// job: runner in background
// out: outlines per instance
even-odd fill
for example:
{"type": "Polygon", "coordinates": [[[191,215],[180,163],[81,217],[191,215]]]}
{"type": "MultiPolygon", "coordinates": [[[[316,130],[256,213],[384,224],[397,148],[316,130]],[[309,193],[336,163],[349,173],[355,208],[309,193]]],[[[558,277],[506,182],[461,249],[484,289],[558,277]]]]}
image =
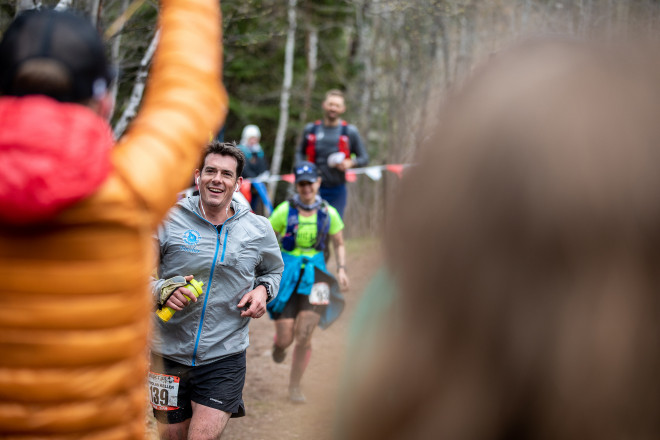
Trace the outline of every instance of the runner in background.
{"type": "MultiPolygon", "coordinates": [[[[250,179],[265,178],[269,175],[268,162],[265,153],[260,144],[261,134],[259,127],[253,124],[244,126],[242,133],[240,142],[238,146],[246,157],[245,165],[242,176],[245,179],[250,179]]],[[[263,200],[257,188],[260,184],[265,190],[265,185],[255,180],[250,184],[250,203],[252,210],[255,214],[264,215],[265,213],[263,200]]]]}
{"type": "Polygon", "coordinates": [[[294,169],[296,193],[293,198],[278,205],[270,216],[270,222],[280,239],[285,266],[278,297],[268,305],[269,316],[275,320],[275,337],[272,355],[274,362],[281,363],[285,359],[286,349],[295,342],[293,351],[289,387],[289,399],[295,403],[302,403],[306,401],[301,389],[301,379],[310,359],[312,347],[312,334],[317,325],[326,328],[338,317],[344,307],[344,301],[339,291],[349,287],[342,230],[344,225],[337,211],[318,195],[321,179],[314,164],[309,162],[302,162],[294,169]],[[337,260],[337,279],[326,271],[323,249],[327,244],[326,236],[333,243],[337,260]]]}
{"type": "Polygon", "coordinates": [[[322,105],[323,119],[307,124],[296,152],[295,163],[307,161],[315,164],[322,179],[319,195],[338,211],[339,215],[343,218],[347,201],[346,170],[356,167],[362,167],[368,165],[369,157],[356,127],[339,118],[346,110],[344,94],[340,90],[332,89],[327,92],[322,105]]]}

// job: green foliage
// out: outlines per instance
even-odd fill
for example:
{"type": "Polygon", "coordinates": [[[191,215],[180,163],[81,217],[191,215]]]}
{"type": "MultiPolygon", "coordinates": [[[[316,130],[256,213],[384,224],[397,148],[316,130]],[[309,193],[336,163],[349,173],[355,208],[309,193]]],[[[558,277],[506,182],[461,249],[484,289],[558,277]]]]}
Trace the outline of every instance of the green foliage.
{"type": "MultiPolygon", "coordinates": [[[[284,71],[284,52],[288,22],[287,12],[281,0],[222,1],[224,24],[224,82],[230,97],[230,109],[226,122],[225,139],[238,141],[244,126],[248,124],[257,124],[262,132],[262,145],[268,157],[272,157],[279,118],[280,100],[284,71]]],[[[282,169],[285,173],[292,165],[296,139],[303,127],[303,122],[298,120],[304,104],[305,76],[307,70],[306,45],[308,26],[313,25],[319,27],[319,62],[310,118],[314,119],[320,117],[320,104],[327,88],[346,88],[354,71],[347,61],[348,45],[350,41],[347,35],[353,25],[351,7],[346,3],[338,4],[333,0],[313,1],[308,0],[298,2],[293,82],[289,112],[290,116],[286,136],[282,169]]]]}
{"type": "Polygon", "coordinates": [[[0,3],[0,29],[4,34],[4,31],[9,25],[14,16],[15,12],[15,6],[11,4],[7,3],[0,3]]]}
{"type": "MultiPolygon", "coordinates": [[[[652,0],[597,1],[501,0],[297,0],[296,28],[292,85],[281,172],[286,173],[291,170],[296,142],[305,123],[321,117],[321,105],[325,92],[332,87],[344,90],[348,99],[345,119],[357,125],[365,141],[373,163],[414,161],[414,153],[434,119],[428,117],[440,104],[449,89],[459,85],[475,66],[514,40],[535,33],[585,36],[597,29],[612,38],[634,31],[659,40],[660,2],[652,0]],[[308,93],[308,64],[309,36],[313,28],[318,31],[317,63],[314,88],[308,93]]],[[[286,0],[222,0],[223,23],[224,81],[230,100],[224,139],[238,141],[245,124],[257,124],[262,131],[262,143],[268,159],[272,158],[279,121],[288,21],[286,0]]],[[[118,37],[121,41],[116,60],[119,70],[116,118],[121,114],[135,83],[140,63],[154,34],[158,11],[158,0],[147,0],[126,24],[119,35],[108,41],[108,52],[118,37]]],[[[383,211],[386,195],[378,193],[384,186],[382,181],[371,186],[358,182],[352,186],[347,224],[364,231],[378,229],[372,222],[383,211]],[[360,220],[355,216],[367,205],[372,206],[360,220]]],[[[131,0],[99,0],[99,10],[92,13],[99,18],[98,28],[102,32],[108,28],[129,4],[131,0]]],[[[0,0],[0,33],[5,30],[15,15],[18,0],[0,0]]],[[[89,13],[94,1],[73,0],[73,8],[89,13]]],[[[277,188],[276,202],[283,199],[289,186],[280,182],[277,188]]],[[[53,7],[58,0],[43,0],[44,5],[53,7]]]]}

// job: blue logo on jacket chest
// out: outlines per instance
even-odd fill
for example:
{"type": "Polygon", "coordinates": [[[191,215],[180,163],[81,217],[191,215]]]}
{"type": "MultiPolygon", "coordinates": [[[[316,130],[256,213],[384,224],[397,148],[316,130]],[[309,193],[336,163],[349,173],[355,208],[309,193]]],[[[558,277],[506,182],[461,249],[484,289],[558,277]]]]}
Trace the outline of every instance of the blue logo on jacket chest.
{"type": "Polygon", "coordinates": [[[188,229],[182,234],[182,238],[185,244],[180,246],[180,250],[191,253],[196,253],[194,254],[201,252],[197,249],[197,245],[201,240],[201,234],[197,231],[192,229],[188,229]]]}

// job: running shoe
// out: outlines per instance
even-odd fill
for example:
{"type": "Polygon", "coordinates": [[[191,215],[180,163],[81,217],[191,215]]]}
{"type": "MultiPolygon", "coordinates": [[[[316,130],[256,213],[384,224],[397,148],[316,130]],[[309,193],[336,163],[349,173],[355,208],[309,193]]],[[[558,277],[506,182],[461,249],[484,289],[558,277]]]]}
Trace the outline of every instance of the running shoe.
{"type": "Polygon", "coordinates": [[[286,356],[286,349],[278,347],[278,346],[274,344],[272,350],[272,358],[275,363],[282,363],[284,360],[286,356]]]}
{"type": "Polygon", "coordinates": [[[290,387],[289,390],[289,400],[294,403],[298,404],[302,404],[306,403],[306,398],[302,392],[300,387],[298,386],[294,386],[296,387],[290,387]]]}

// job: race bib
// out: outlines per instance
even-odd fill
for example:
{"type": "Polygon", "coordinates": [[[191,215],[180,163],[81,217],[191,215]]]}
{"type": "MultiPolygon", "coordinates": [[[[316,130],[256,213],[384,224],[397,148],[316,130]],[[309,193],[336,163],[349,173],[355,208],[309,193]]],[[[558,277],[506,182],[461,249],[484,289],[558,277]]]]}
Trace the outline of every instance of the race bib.
{"type": "Polygon", "coordinates": [[[315,305],[325,305],[329,304],[330,294],[330,288],[328,283],[324,282],[319,282],[313,284],[309,298],[310,304],[315,305]]]}
{"type": "Polygon", "coordinates": [[[152,407],[157,410],[171,410],[178,409],[177,403],[180,377],[150,372],[148,378],[150,399],[152,407]]]}

